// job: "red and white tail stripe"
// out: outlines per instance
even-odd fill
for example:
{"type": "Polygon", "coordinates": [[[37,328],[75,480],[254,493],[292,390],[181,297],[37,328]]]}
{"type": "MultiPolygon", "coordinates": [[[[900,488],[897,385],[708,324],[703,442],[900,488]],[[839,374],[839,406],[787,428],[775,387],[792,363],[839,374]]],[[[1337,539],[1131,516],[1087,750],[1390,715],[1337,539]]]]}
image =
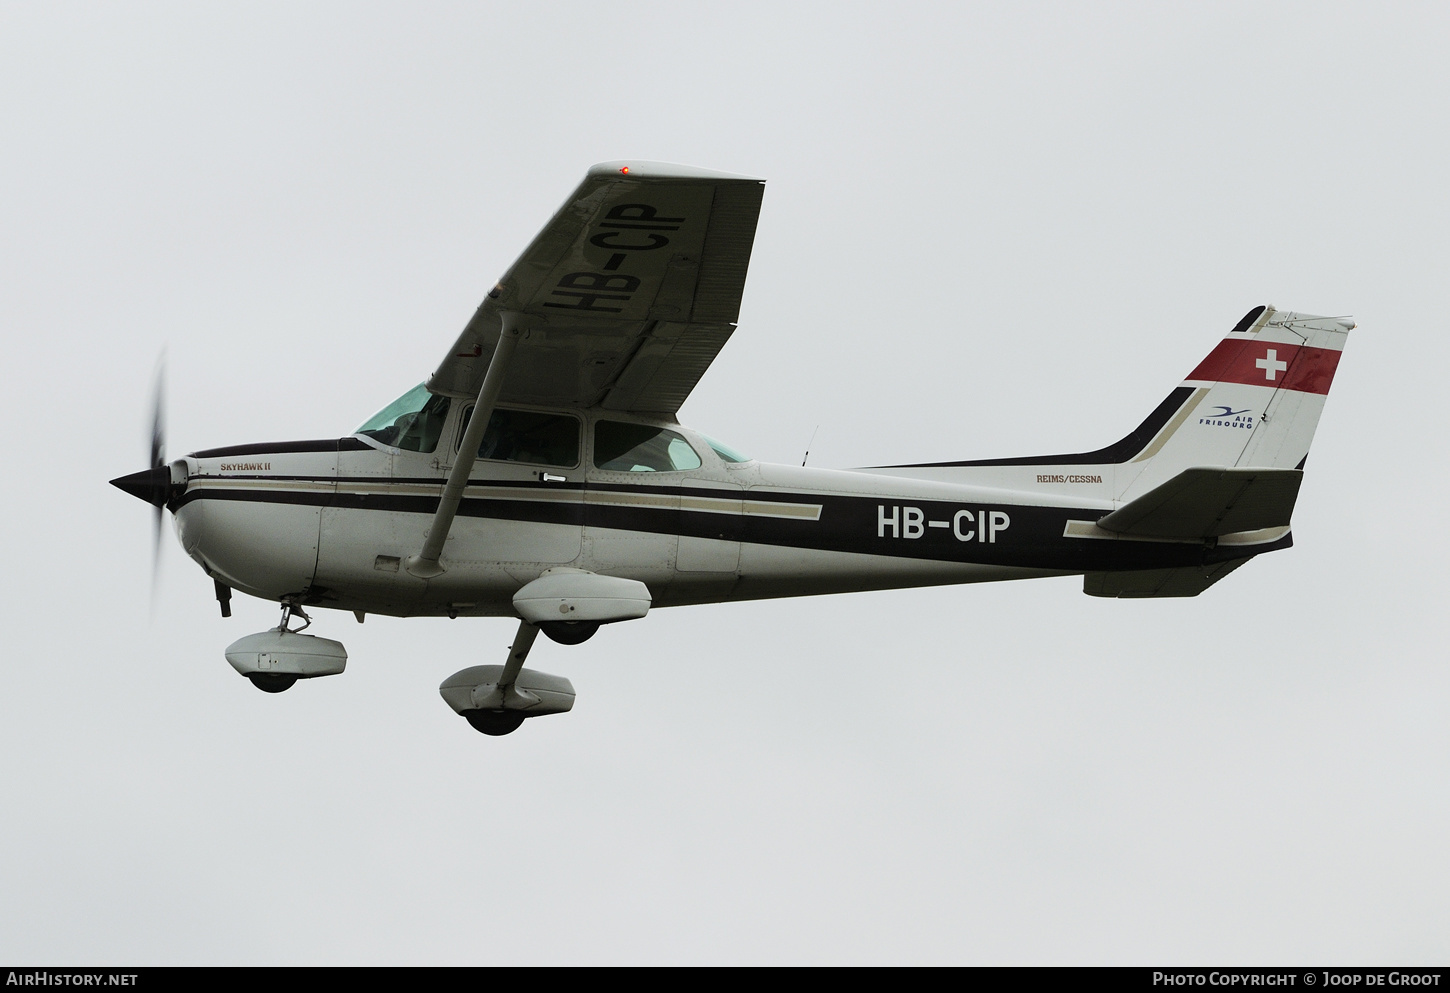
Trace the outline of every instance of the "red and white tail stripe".
{"type": "Polygon", "coordinates": [[[1210,386],[1220,383],[1232,383],[1320,394],[1328,394],[1341,354],[1341,348],[1320,347],[1233,337],[1223,340],[1188,376],[1185,385],[1210,386]]]}

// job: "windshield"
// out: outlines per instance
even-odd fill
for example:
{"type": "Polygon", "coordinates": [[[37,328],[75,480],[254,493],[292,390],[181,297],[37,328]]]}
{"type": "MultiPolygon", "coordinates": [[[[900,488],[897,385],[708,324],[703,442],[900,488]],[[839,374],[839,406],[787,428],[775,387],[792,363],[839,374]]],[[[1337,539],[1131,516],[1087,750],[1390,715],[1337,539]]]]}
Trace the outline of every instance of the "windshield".
{"type": "Polygon", "coordinates": [[[368,436],[388,446],[428,454],[435,450],[447,417],[450,404],[449,398],[429,393],[425,385],[420,384],[384,408],[357,429],[355,434],[368,436]]]}

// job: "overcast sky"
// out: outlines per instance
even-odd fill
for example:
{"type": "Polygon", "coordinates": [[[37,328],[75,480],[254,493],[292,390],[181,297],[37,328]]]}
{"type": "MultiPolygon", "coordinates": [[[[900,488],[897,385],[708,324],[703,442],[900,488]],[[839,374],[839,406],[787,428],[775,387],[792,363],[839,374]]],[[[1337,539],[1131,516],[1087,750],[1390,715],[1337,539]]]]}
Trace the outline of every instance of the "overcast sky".
{"type": "Polygon", "coordinates": [[[1446,661],[1447,147],[1450,17],[1439,4],[700,4],[0,3],[0,324],[8,434],[0,721],[0,961],[56,964],[693,963],[1440,963],[1450,955],[1450,677],[1446,661]],[[319,615],[312,631],[348,645],[348,672],[273,696],[256,692],[224,662],[228,642],[277,623],[276,605],[239,597],[228,621],[168,531],[155,607],[149,606],[150,510],[105,482],[146,465],[150,375],[163,346],[170,358],[170,450],[343,434],[430,373],[491,285],[594,162],[632,157],[680,162],[768,179],[738,332],[681,411],[681,420],[762,459],[797,463],[818,424],[811,464],[836,467],[1094,449],[1133,428],[1245,312],[1257,304],[1358,319],[1321,422],[1295,517],[1296,548],[1255,561],[1194,600],[1089,599],[1078,578],[663,610],[571,649],[541,641],[529,664],[574,681],[577,707],[500,739],[477,735],[440,700],[436,686],[457,668],[502,662],[514,623],[319,615]]]}

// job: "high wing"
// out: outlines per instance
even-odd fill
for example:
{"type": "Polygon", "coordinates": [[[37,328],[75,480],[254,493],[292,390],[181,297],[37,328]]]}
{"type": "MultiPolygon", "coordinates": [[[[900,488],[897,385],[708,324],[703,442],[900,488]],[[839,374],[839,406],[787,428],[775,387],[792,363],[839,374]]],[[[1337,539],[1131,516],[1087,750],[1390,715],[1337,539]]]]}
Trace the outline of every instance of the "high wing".
{"type": "Polygon", "coordinates": [[[478,393],[499,338],[503,312],[527,330],[508,368],[499,401],[545,405],[601,406],[613,410],[674,414],[734,331],[763,193],[763,180],[661,163],[613,162],[596,165],[485,299],[427,385],[431,392],[470,399],[478,393]]]}

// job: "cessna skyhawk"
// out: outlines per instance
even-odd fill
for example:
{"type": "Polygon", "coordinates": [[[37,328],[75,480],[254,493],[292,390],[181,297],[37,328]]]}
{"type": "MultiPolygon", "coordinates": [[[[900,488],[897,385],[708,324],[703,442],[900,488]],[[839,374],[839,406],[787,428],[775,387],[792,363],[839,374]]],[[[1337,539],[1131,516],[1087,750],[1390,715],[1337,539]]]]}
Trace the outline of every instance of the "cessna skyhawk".
{"type": "Polygon", "coordinates": [[[1087,594],[1111,597],[1195,596],[1258,554],[1291,547],[1290,520],[1316,425],[1352,321],[1254,307],[1135,430],[1113,445],[1088,453],[838,470],[761,463],[677,422],[675,413],[734,330],[763,192],[761,180],[672,165],[619,161],[596,166],[494,288],[427,382],[409,390],[345,438],[211,448],[167,463],[156,431],[152,468],[112,481],[122,489],[171,512],[182,547],[212,579],[225,617],[233,589],[281,604],[280,625],[231,644],[227,660],[261,689],[278,693],[301,679],[343,672],[347,653],[337,641],[300,633],[314,607],[403,616],[515,616],[520,624],[505,664],[471,666],[439,687],[447,703],[485,734],[507,734],[531,717],[568,711],[575,695],[568,679],[521,668],[538,632],[566,645],[583,642],[604,625],[644,617],[651,607],[1080,574],[1087,594]]]}

